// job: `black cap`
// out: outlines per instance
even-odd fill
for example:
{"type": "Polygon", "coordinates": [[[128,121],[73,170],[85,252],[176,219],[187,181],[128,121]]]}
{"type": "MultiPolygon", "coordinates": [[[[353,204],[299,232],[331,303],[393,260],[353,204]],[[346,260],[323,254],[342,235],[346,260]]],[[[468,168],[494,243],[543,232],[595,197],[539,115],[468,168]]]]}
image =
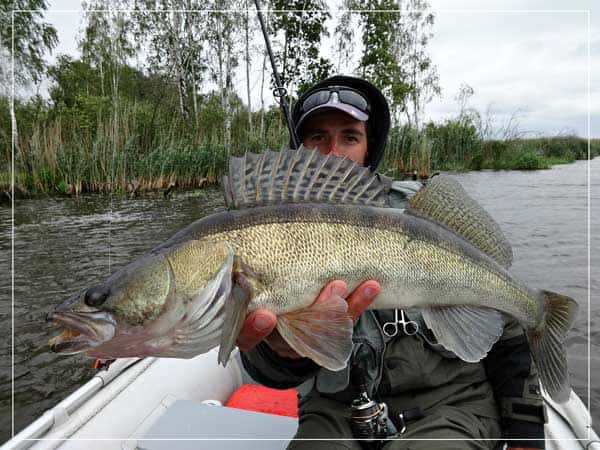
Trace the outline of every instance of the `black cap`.
{"type": "MultiPolygon", "coordinates": [[[[302,106],[307,97],[316,91],[333,86],[347,87],[361,93],[369,103],[369,111],[367,125],[368,148],[365,163],[371,170],[375,170],[383,157],[390,126],[390,115],[388,103],[381,91],[368,81],[356,77],[337,75],[321,81],[317,83],[304,93],[295,104],[292,114],[292,119],[296,127],[296,131],[301,141],[301,126],[307,117],[322,108],[315,108],[308,111],[302,111],[302,106]]],[[[338,106],[330,104],[323,107],[332,107],[346,111],[338,106]]]]}

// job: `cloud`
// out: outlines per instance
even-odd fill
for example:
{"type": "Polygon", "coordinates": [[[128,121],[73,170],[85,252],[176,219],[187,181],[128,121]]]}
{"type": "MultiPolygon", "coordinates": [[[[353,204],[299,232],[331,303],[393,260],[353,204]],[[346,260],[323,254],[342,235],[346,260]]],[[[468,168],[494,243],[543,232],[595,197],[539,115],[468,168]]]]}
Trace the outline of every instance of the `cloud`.
{"type": "MultiPolygon", "coordinates": [[[[430,53],[437,66],[444,95],[429,105],[426,110],[432,119],[442,114],[451,115],[459,109],[453,99],[462,83],[467,83],[477,92],[470,103],[482,112],[492,103],[500,115],[507,116],[519,108],[526,108],[529,112],[523,119],[523,125],[541,133],[551,134],[564,127],[571,127],[581,136],[587,136],[588,92],[588,12],[556,11],[566,7],[562,2],[530,0],[524,1],[487,1],[484,8],[473,0],[455,0],[450,10],[446,1],[432,0],[432,8],[437,9],[434,35],[430,45],[430,53]]],[[[597,21],[590,21],[591,53],[596,56],[600,50],[600,33],[597,21]]],[[[596,81],[590,88],[592,115],[600,114],[600,90],[596,81]]],[[[591,3],[576,0],[567,7],[573,9],[589,9],[591,3]]],[[[600,73],[600,58],[591,56],[591,73],[600,73]]],[[[600,137],[600,123],[593,122],[591,135],[600,137]]]]}

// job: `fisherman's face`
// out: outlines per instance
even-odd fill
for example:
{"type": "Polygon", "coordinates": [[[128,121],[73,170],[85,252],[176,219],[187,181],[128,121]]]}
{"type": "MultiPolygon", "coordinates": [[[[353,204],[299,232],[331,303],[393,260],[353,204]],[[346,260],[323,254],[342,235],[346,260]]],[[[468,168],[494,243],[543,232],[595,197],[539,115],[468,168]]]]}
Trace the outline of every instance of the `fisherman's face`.
{"type": "Polygon", "coordinates": [[[344,156],[364,166],[367,150],[367,139],[366,126],[365,122],[359,121],[342,111],[336,110],[331,110],[318,113],[308,118],[303,128],[303,143],[305,147],[312,148],[317,148],[321,153],[325,154],[332,153],[338,156],[344,156]]]}

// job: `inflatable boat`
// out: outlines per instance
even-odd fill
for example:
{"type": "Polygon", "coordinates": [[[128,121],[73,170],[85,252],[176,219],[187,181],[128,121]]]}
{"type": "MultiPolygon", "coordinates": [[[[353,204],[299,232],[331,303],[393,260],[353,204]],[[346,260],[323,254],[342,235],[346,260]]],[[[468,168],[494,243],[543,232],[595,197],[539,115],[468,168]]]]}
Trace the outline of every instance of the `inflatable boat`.
{"type": "MultiPolygon", "coordinates": [[[[273,398],[254,390],[255,397],[245,406],[231,402],[241,387],[254,384],[243,368],[238,354],[224,367],[217,365],[217,349],[192,359],[134,358],[116,360],[106,370],[99,370],[93,378],[40,417],[3,445],[0,450],[17,449],[138,449],[142,450],[191,449],[284,449],[295,434],[297,423],[293,408],[289,407],[289,395],[293,395],[292,401],[295,406],[295,391],[288,392],[288,404],[274,405],[273,398]],[[249,404],[259,402],[275,406],[270,409],[252,408],[249,404]]],[[[557,404],[545,397],[548,416],[546,427],[546,449],[567,450],[600,450],[600,440],[592,428],[589,412],[578,396],[572,391],[569,401],[563,404],[557,404]]]]}

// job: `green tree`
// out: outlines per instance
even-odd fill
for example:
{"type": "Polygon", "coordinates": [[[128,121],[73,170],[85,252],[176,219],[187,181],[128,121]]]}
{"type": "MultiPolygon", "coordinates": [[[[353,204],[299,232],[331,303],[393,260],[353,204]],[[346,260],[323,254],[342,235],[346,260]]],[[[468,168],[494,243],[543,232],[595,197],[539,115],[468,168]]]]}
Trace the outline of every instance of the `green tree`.
{"type": "Polygon", "coordinates": [[[335,41],[336,73],[343,73],[345,68],[349,66],[351,60],[353,55],[354,32],[353,27],[353,18],[354,14],[351,10],[355,0],[343,0],[341,8],[343,11],[338,18],[338,22],[334,31],[335,41]]]}
{"type": "MultiPolygon", "coordinates": [[[[54,48],[58,41],[55,28],[47,22],[43,22],[43,12],[48,9],[46,0],[14,0],[0,2],[0,57],[3,61],[0,65],[0,78],[5,89],[9,87],[6,83],[11,79],[10,58],[14,56],[15,63],[14,74],[16,85],[24,85],[31,81],[38,83],[45,70],[44,54],[54,48]],[[13,28],[13,16],[14,18],[14,31],[13,28]]],[[[6,90],[2,94],[7,95],[6,90]]]]}
{"type": "Polygon", "coordinates": [[[381,89],[391,103],[392,109],[399,107],[405,100],[408,90],[408,86],[405,82],[402,67],[399,63],[396,51],[396,40],[399,33],[399,7],[395,0],[368,0],[361,3],[362,10],[360,14],[362,25],[362,41],[364,49],[359,65],[359,70],[364,78],[368,79],[381,89]]]}
{"type": "Polygon", "coordinates": [[[88,63],[78,60],[74,60],[71,56],[65,55],[60,55],[57,59],[56,63],[48,68],[48,74],[53,83],[51,85],[49,91],[51,100],[55,109],[60,109],[63,107],[70,108],[74,107],[78,95],[95,96],[102,96],[101,79],[99,70],[93,67],[88,63]]]}
{"type": "Polygon", "coordinates": [[[209,7],[208,0],[137,0],[135,7],[136,35],[144,42],[148,44],[148,68],[153,73],[161,74],[174,81],[178,89],[180,113],[186,122],[190,119],[190,107],[194,115],[194,122],[198,124],[198,94],[203,81],[203,73],[206,69],[206,58],[203,54],[206,41],[207,23],[207,14],[205,10],[209,7]]]}
{"type": "Polygon", "coordinates": [[[14,72],[14,80],[16,87],[25,86],[31,82],[38,83],[45,70],[44,54],[54,48],[58,41],[55,28],[48,23],[43,21],[43,13],[47,8],[46,0],[5,0],[0,3],[0,96],[11,97],[9,107],[13,140],[17,142],[18,130],[15,112],[14,98],[10,95],[12,86],[12,76],[14,72]],[[13,69],[11,60],[15,62],[13,69]]]}
{"type": "Polygon", "coordinates": [[[233,78],[234,70],[238,66],[241,53],[240,47],[244,20],[244,14],[223,11],[228,9],[245,10],[243,3],[232,0],[213,0],[211,7],[214,11],[209,13],[207,22],[208,26],[206,35],[208,46],[208,64],[212,81],[216,83],[221,97],[221,105],[224,112],[224,143],[227,148],[231,142],[232,104],[234,100],[234,82],[233,78]]]}
{"type": "Polygon", "coordinates": [[[322,38],[329,35],[325,27],[325,21],[331,17],[326,2],[322,0],[294,0],[290,1],[274,0],[272,6],[276,10],[286,10],[273,13],[272,25],[275,33],[283,35],[283,42],[281,51],[277,52],[276,58],[281,66],[282,83],[287,87],[290,93],[297,92],[301,93],[317,81],[329,76],[333,69],[332,63],[320,54],[322,38]]]}
{"type": "Polygon", "coordinates": [[[428,12],[429,5],[426,0],[399,0],[399,21],[396,33],[395,45],[397,61],[403,71],[402,78],[407,87],[407,94],[402,97],[401,109],[404,113],[409,124],[416,129],[420,129],[422,113],[425,105],[441,92],[437,70],[427,52],[427,47],[433,34],[432,30],[435,18],[433,13],[428,12]]]}
{"type": "Polygon", "coordinates": [[[132,38],[132,21],[126,9],[130,6],[128,0],[94,0],[83,5],[87,22],[85,27],[83,39],[79,43],[79,47],[82,53],[82,60],[99,69],[101,81],[101,95],[107,95],[106,83],[108,83],[111,96],[116,101],[119,94],[120,68],[127,65],[127,60],[135,54],[136,48],[132,38]]]}

